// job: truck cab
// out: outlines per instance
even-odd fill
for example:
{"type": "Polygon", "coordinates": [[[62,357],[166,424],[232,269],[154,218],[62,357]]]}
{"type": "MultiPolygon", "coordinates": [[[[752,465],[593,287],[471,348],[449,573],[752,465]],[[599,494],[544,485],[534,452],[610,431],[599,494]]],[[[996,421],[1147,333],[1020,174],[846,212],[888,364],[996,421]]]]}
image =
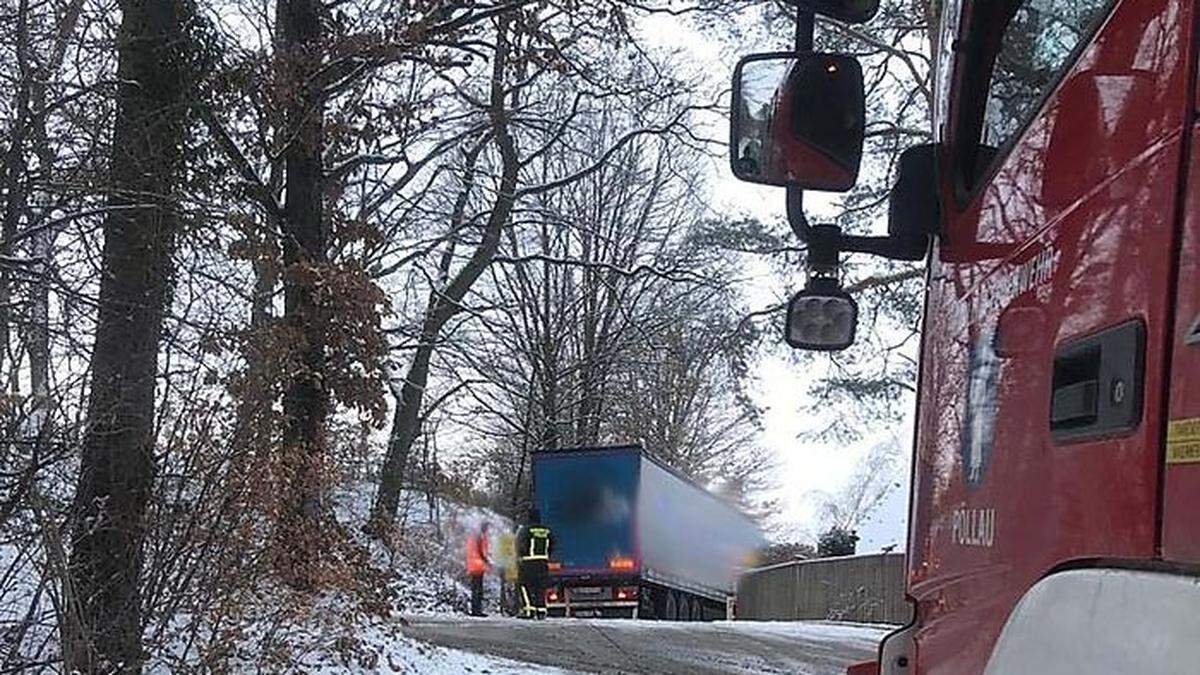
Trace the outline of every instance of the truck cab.
{"type": "MultiPolygon", "coordinates": [[[[888,234],[869,245],[835,233],[824,265],[851,251],[898,258],[921,241],[927,269],[907,561],[907,589],[915,621],[886,640],[876,661],[852,672],[913,673],[1195,673],[1200,651],[1200,449],[1200,148],[1197,144],[1198,4],[1195,0],[943,0],[936,45],[935,144],[908,152],[901,160],[888,234]]],[[[817,280],[789,316],[789,333],[833,324],[811,320],[815,299],[850,303],[828,289],[837,272],[809,270],[817,280]]],[[[807,164],[794,171],[787,189],[807,187],[807,164]]]]}

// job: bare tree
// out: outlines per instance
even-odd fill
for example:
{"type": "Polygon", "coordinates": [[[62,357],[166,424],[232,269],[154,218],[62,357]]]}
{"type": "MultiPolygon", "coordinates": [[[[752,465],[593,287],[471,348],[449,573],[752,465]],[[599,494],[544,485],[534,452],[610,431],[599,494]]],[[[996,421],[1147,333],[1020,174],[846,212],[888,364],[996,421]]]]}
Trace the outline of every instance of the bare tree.
{"type": "Polygon", "coordinates": [[[820,519],[827,529],[851,533],[855,532],[900,485],[897,474],[897,467],[901,452],[898,440],[894,437],[873,445],[859,461],[848,481],[835,493],[818,492],[813,495],[820,501],[820,519]]]}
{"type": "MultiPolygon", "coordinates": [[[[467,383],[468,399],[446,414],[490,441],[480,450],[493,490],[504,496],[504,507],[519,513],[527,498],[529,450],[601,443],[641,442],[678,468],[707,483],[719,478],[720,488],[739,501],[756,493],[769,469],[764,449],[753,442],[758,413],[744,390],[757,334],[751,325],[739,324],[736,261],[704,242],[694,221],[704,153],[680,137],[669,134],[641,138],[609,156],[608,163],[586,178],[520,203],[515,215],[523,227],[514,227],[479,292],[477,326],[440,350],[449,380],[467,383]]],[[[609,104],[581,118],[576,124],[591,131],[575,148],[545,160],[547,173],[571,173],[574,166],[590,166],[631,121],[625,111],[609,104]]]]}
{"type": "Polygon", "coordinates": [[[501,103],[506,129],[513,143],[512,154],[467,155],[469,170],[463,171],[449,203],[446,233],[426,249],[442,253],[433,270],[417,265],[409,272],[414,287],[427,287],[421,320],[415,326],[402,324],[394,332],[398,337],[397,351],[411,353],[401,385],[379,489],[374,503],[375,525],[385,525],[393,519],[413,442],[419,436],[434,359],[456,320],[474,315],[468,309],[468,296],[503,244],[524,226],[525,204],[599,174],[618,155],[639,138],[678,131],[688,110],[672,106],[687,91],[683,85],[654,70],[646,71],[642,53],[614,45],[611,36],[583,18],[594,15],[616,23],[614,30],[628,31],[619,12],[589,4],[565,13],[552,6],[513,10],[508,18],[510,59],[502,71],[493,70],[487,99],[471,92],[479,79],[467,76],[453,87],[456,94],[477,109],[486,101],[489,126],[475,132],[499,146],[504,141],[495,125],[501,103]],[[567,167],[552,163],[556,153],[568,153],[585,139],[590,128],[581,123],[599,101],[614,98],[629,100],[642,95],[648,113],[613,137],[585,163],[567,167]],[[612,73],[594,63],[617,64],[614,53],[624,53],[634,65],[612,73]],[[492,173],[492,194],[485,193],[477,173],[492,173]]]}
{"type": "Polygon", "coordinates": [[[695,289],[686,296],[657,308],[665,322],[653,342],[633,351],[623,360],[612,387],[614,419],[608,432],[619,438],[637,439],[683,472],[712,485],[751,511],[758,511],[753,502],[765,487],[772,468],[771,454],[756,441],[760,414],[746,390],[752,351],[757,346],[758,334],[738,326],[738,315],[728,294],[695,289]]]}
{"type": "Polygon", "coordinates": [[[91,390],[76,497],[71,552],[71,586],[67,608],[79,612],[64,643],[68,671],[94,672],[138,670],[142,661],[140,592],[146,507],[155,476],[154,445],[155,378],[164,311],[169,295],[177,220],[175,192],[182,162],[185,85],[189,80],[182,27],[189,19],[189,6],[172,0],[129,1],[121,3],[122,21],[118,45],[118,75],[121,81],[112,146],[109,212],[106,216],[99,314],[91,365],[91,390]]]}
{"type": "MultiPolygon", "coordinates": [[[[487,214],[480,241],[466,262],[432,298],[422,323],[418,344],[401,388],[397,411],[377,493],[372,508],[373,528],[382,532],[395,517],[404,471],[412,445],[419,432],[419,418],[434,345],[444,325],[461,311],[463,298],[491,261],[499,247],[503,229],[507,224],[516,196],[518,165],[517,147],[509,128],[509,110],[504,89],[511,46],[510,19],[504,14],[498,21],[488,108],[491,135],[499,151],[501,172],[494,199],[487,214]]],[[[469,198],[473,180],[464,181],[461,201],[469,198]]]]}

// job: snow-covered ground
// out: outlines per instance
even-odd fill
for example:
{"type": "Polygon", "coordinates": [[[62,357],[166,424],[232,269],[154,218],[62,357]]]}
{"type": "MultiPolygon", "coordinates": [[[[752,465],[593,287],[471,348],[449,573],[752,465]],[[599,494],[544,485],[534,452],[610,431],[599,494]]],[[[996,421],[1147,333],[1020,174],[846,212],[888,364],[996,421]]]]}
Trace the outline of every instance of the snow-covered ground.
{"type": "MultiPolygon", "coordinates": [[[[224,663],[229,672],[244,673],[366,674],[377,673],[412,675],[458,675],[468,673],[503,675],[564,673],[559,669],[520,662],[500,657],[433,645],[403,634],[404,620],[398,616],[378,617],[359,613],[336,598],[325,598],[313,606],[310,613],[286,623],[247,621],[240,641],[228,647],[231,651],[224,663]]],[[[146,670],[149,675],[168,675],[182,670],[207,672],[191,653],[183,658],[153,659],[146,670]]]]}
{"type": "Polygon", "coordinates": [[[774,673],[792,675],[844,675],[847,664],[873,658],[880,640],[894,627],[820,622],[723,622],[701,623],[621,620],[561,619],[533,622],[504,618],[474,619],[444,615],[411,617],[405,633],[431,643],[584,672],[663,673],[757,675],[774,673]]]}
{"type": "Polygon", "coordinates": [[[897,626],[877,624],[863,624],[843,622],[797,621],[739,621],[733,622],[719,621],[710,624],[718,628],[725,627],[750,635],[767,635],[808,640],[822,640],[834,642],[840,645],[852,645],[873,649],[877,647],[882,636],[895,629],[897,626]]]}
{"type": "MultiPolygon", "coordinates": [[[[460,675],[466,673],[474,673],[498,675],[544,674],[548,675],[569,672],[555,668],[514,661],[494,656],[438,647],[414,640],[406,640],[404,644],[393,652],[398,661],[406,664],[405,669],[391,672],[416,673],[424,675],[460,675]]],[[[389,672],[382,669],[373,669],[368,672],[389,672]]]]}

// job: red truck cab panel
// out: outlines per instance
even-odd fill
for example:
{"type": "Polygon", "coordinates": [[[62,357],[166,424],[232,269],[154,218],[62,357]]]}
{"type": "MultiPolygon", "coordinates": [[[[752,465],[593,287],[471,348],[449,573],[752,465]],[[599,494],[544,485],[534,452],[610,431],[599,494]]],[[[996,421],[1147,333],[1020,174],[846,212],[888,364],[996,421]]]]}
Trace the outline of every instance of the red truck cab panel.
{"type": "Polygon", "coordinates": [[[873,661],[869,662],[863,662],[850,665],[847,669],[846,675],[879,675],[880,669],[878,662],[873,661]]]}
{"type": "MultiPolygon", "coordinates": [[[[1189,0],[1092,0],[1096,15],[1076,45],[1055,43],[1064,32],[1045,31],[1029,52],[1064,64],[999,146],[995,159],[972,179],[966,170],[947,178],[944,231],[930,261],[909,552],[909,588],[920,618],[915,640],[917,672],[951,675],[982,672],[1006,619],[1024,592],[1061,564],[1095,558],[1152,559],[1158,554],[1166,372],[1179,332],[1173,330],[1181,184],[1190,151],[1193,92],[1193,3],[1189,0]]],[[[1170,467],[1167,511],[1199,506],[1200,464],[1170,467]]],[[[952,119],[947,123],[949,166],[967,166],[958,155],[972,141],[952,119]]],[[[1200,390],[1184,392],[1177,415],[1200,417],[1200,390]]],[[[970,57],[959,55],[953,80],[957,91],[969,91],[970,57]]],[[[999,36],[983,37],[979,24],[963,43],[981,50],[999,36]]],[[[1177,348],[1173,368],[1199,365],[1177,348]]],[[[994,81],[991,90],[1016,97],[1028,94],[994,81]]],[[[967,115],[968,104],[954,100],[950,115],[967,115]]],[[[1185,303],[1196,313],[1196,289],[1185,303]]],[[[996,101],[1003,127],[1006,101],[996,101]]]]}
{"type": "Polygon", "coordinates": [[[1200,150],[1200,129],[1193,125],[1189,176],[1186,185],[1186,205],[1175,293],[1176,313],[1171,337],[1172,347],[1169,382],[1169,409],[1164,447],[1164,487],[1162,553],[1167,560],[1190,563],[1200,563],[1200,468],[1200,336],[1200,165],[1195,154],[1200,150]]]}

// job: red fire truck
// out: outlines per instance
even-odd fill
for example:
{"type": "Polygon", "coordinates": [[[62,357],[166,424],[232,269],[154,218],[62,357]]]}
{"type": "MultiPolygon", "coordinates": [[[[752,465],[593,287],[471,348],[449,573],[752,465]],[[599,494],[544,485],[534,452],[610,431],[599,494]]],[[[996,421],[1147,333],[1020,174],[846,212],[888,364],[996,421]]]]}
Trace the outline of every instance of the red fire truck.
{"type": "Polygon", "coordinates": [[[911,149],[899,159],[886,236],[854,237],[804,218],[802,189],[847,190],[856,181],[865,126],[861,69],[851,56],[812,53],[813,13],[848,22],[870,20],[878,0],[793,0],[799,5],[796,52],[748,56],[737,67],[732,115],[732,170],[742,179],[786,187],[790,223],[809,246],[809,284],[790,304],[785,335],[796,348],[837,350],[853,342],[857,308],[840,286],[838,260],[851,252],[927,262],[927,283],[911,498],[906,589],[914,610],[913,623],[885,639],[875,662],[853,667],[853,673],[1200,673],[1200,141],[1200,0],[943,0],[936,48],[935,143],[911,149]]]}

